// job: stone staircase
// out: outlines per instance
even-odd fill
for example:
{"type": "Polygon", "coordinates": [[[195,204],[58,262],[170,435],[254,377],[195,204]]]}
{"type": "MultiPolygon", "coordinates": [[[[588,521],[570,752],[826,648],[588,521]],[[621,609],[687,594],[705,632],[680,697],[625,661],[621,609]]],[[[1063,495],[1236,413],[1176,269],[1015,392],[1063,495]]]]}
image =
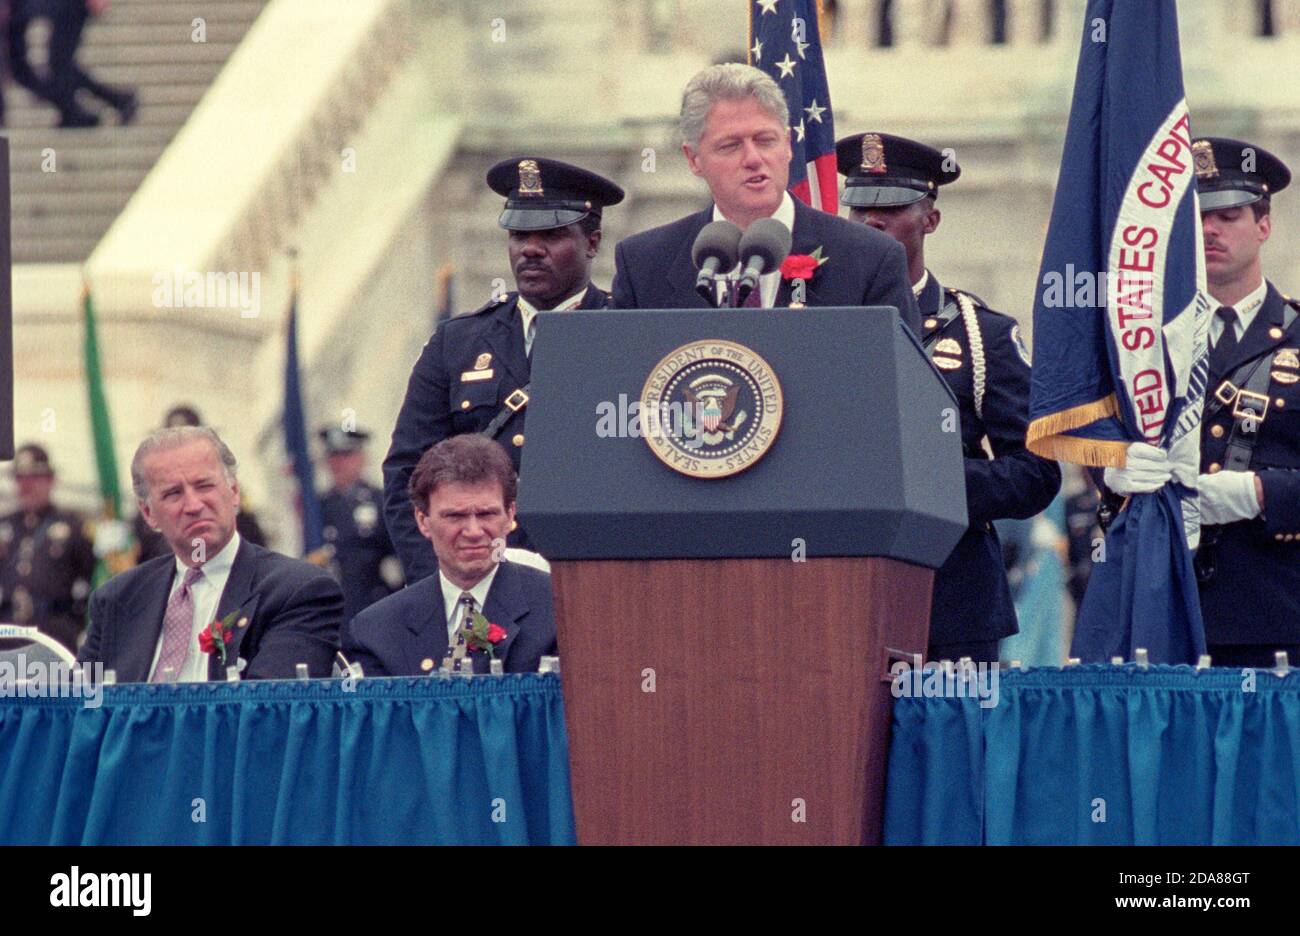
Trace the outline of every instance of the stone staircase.
{"type": "MultiPolygon", "coordinates": [[[[264,7],[268,0],[114,0],[107,13],[88,22],[78,58],[84,68],[104,83],[135,88],[141,105],[130,127],[117,127],[115,112],[102,111],[103,126],[91,129],[58,129],[56,110],[11,82],[6,89],[7,129],[11,152],[13,262],[18,263],[82,262],[86,259],[186,120],[264,7]],[[206,42],[193,42],[194,20],[201,18],[206,26],[206,42]],[[48,171],[51,150],[55,171],[48,171]]],[[[47,25],[40,21],[29,28],[33,62],[43,62],[47,25]]]]}

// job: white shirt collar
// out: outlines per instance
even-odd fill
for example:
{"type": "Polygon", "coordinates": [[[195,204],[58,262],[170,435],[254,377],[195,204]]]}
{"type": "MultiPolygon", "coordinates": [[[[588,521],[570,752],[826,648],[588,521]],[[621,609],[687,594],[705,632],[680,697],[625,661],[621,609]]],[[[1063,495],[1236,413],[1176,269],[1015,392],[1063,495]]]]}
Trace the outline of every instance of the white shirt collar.
{"type": "MultiPolygon", "coordinates": [[[[527,339],[530,324],[539,311],[530,302],[520,295],[517,302],[517,307],[521,316],[524,333],[527,339]]],[[[577,308],[581,303],[590,287],[588,286],[557,305],[553,311],[567,311],[577,308]]]]}
{"type": "MultiPolygon", "coordinates": [[[[231,540],[217,553],[200,566],[206,579],[211,579],[215,576],[227,574],[231,569],[241,541],[239,534],[236,530],[232,535],[231,540]]],[[[189,568],[183,563],[179,557],[175,557],[176,575],[183,577],[189,568]]]]}
{"type": "Polygon", "coordinates": [[[1253,291],[1237,303],[1234,307],[1243,328],[1248,328],[1259,309],[1263,304],[1267,296],[1268,282],[1262,279],[1260,285],[1253,291]]]}
{"type": "Polygon", "coordinates": [[[928,269],[924,269],[922,278],[917,283],[912,286],[912,291],[918,300],[928,284],[930,276],[928,269]]]}
{"type": "MultiPolygon", "coordinates": [[[[444,611],[448,629],[449,641],[453,640],[455,630],[460,623],[456,618],[456,606],[464,589],[450,581],[439,568],[439,577],[442,595],[444,600],[444,611]]],[[[498,562],[486,576],[468,590],[475,601],[477,610],[482,613],[492,584],[500,567],[498,562]]]]}
{"type": "MultiPolygon", "coordinates": [[[[792,232],[795,220],[795,206],[791,196],[788,191],[783,193],[782,200],[774,212],[770,217],[783,223],[792,232]]],[[[713,220],[727,220],[715,202],[713,210],[713,220]]]]}

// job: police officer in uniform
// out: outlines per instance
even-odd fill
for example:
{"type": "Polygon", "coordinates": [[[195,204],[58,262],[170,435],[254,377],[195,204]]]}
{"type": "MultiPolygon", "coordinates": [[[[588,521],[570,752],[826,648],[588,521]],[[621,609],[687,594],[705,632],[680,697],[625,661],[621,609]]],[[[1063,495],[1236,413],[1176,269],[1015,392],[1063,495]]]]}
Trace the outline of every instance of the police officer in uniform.
{"type": "Polygon", "coordinates": [[[20,509],[0,519],[0,621],[35,627],[75,652],[78,638],[85,629],[87,600],[96,563],[92,542],[87,534],[85,521],[76,513],[55,508],[50,499],[55,477],[47,451],[37,444],[22,445],[15,454],[14,469],[20,509]]]}
{"type": "Polygon", "coordinates": [[[319,434],[324,444],[333,486],[321,496],[325,540],[329,555],[328,567],[342,586],[345,606],[344,620],[348,621],[363,609],[402,587],[401,571],[382,517],[383,497],[382,490],[364,481],[361,476],[365,466],[365,446],[370,436],[367,431],[333,426],[322,429],[319,434]]]}
{"type": "MultiPolygon", "coordinates": [[[[436,571],[435,557],[417,527],[406,487],[419,457],[436,442],[453,435],[477,431],[502,443],[518,470],[524,440],[524,417],[529,398],[529,362],[538,311],[607,308],[609,293],[590,283],[590,268],[600,246],[602,210],[623,200],[623,189],[599,175],[559,161],[535,157],[518,157],[499,162],[487,173],[487,185],[507,200],[497,223],[509,232],[508,253],[517,287],[470,313],[445,320],[425,345],[413,369],[383,467],[385,518],[409,585],[436,571]]],[[[528,546],[523,530],[516,528],[510,535],[510,546],[528,546]]]]}
{"type": "Polygon", "coordinates": [[[1209,332],[1209,377],[1202,429],[1202,456],[1198,488],[1203,528],[1196,563],[1208,649],[1215,666],[1273,666],[1275,651],[1286,651],[1293,665],[1300,661],[1300,304],[1284,295],[1263,276],[1259,251],[1271,233],[1271,197],[1288,186],[1292,175],[1280,159],[1256,145],[1224,138],[1208,137],[1192,141],[1204,237],[1208,286],[1215,309],[1209,332]]]}
{"type": "MultiPolygon", "coordinates": [[[[162,534],[151,529],[138,512],[132,522],[132,531],[135,539],[137,554],[134,564],[139,564],[162,555],[171,555],[171,550],[162,534]]],[[[236,518],[236,528],[241,538],[257,545],[266,546],[266,537],[254,512],[244,503],[241,495],[240,510],[236,518]]],[[[163,428],[203,425],[202,418],[195,408],[186,404],[179,404],[169,409],[163,419],[163,428]]]]}
{"type": "Polygon", "coordinates": [[[991,310],[976,295],[943,286],[924,263],[924,241],[941,223],[936,203],[939,187],[956,180],[961,171],[953,159],[930,147],[895,135],[875,132],[852,135],[837,142],[837,167],[846,178],[841,203],[849,207],[851,219],[886,232],[906,247],[909,274],[922,316],[922,344],[959,401],[970,526],[935,579],[927,658],[996,662],[999,640],[1019,630],[994,520],[1006,518],[1027,519],[1046,509],[1060,488],[1061,474],[1057,463],[1035,456],[1025,448],[1031,363],[1014,318],[991,310]]]}

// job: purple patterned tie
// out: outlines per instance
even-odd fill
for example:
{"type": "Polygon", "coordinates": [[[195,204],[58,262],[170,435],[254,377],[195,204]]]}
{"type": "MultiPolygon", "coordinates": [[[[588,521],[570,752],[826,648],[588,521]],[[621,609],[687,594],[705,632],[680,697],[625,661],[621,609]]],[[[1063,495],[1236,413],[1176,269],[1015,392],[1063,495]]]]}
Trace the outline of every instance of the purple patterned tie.
{"type": "Polygon", "coordinates": [[[762,288],[760,283],[749,293],[742,307],[749,308],[759,308],[763,307],[762,300],[762,288]]]}
{"type": "Polygon", "coordinates": [[[192,642],[194,607],[191,591],[192,586],[203,574],[201,568],[195,567],[187,570],[180,588],[171,595],[164,615],[162,647],[156,667],[150,681],[154,683],[166,682],[165,673],[169,667],[172,671],[172,681],[178,679],[192,642]]]}

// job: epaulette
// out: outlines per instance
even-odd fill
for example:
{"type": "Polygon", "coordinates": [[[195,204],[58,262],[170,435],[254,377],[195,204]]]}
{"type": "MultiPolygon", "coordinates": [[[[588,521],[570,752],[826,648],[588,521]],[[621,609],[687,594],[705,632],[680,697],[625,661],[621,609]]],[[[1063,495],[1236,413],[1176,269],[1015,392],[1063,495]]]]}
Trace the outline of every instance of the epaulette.
{"type": "Polygon", "coordinates": [[[466,316],[474,316],[489,311],[506,302],[510,299],[513,294],[509,292],[493,297],[485,304],[471,312],[465,313],[466,316]]]}
{"type": "Polygon", "coordinates": [[[960,290],[949,287],[944,287],[944,292],[947,298],[955,300],[958,293],[966,295],[973,301],[976,306],[987,310],[992,311],[986,302],[976,295],[965,290],[960,290]]]}

